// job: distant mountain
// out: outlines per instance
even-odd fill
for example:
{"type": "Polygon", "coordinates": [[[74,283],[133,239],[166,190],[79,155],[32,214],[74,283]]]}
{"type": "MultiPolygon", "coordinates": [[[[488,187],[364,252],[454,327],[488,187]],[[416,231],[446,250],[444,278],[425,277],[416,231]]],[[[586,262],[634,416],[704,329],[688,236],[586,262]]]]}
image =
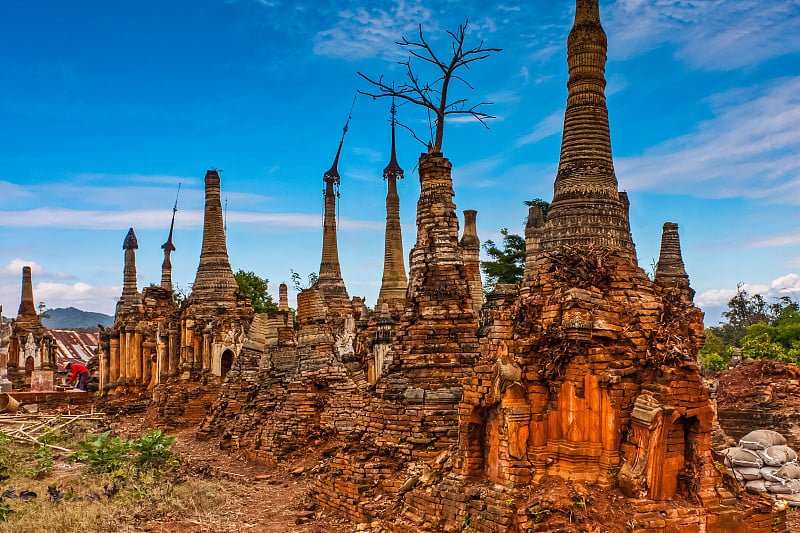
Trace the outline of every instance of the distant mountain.
{"type": "Polygon", "coordinates": [[[43,325],[49,329],[96,328],[98,324],[108,327],[112,326],[114,321],[114,317],[101,313],[84,311],[73,307],[65,308],[48,309],[44,312],[51,318],[42,318],[43,325]]]}

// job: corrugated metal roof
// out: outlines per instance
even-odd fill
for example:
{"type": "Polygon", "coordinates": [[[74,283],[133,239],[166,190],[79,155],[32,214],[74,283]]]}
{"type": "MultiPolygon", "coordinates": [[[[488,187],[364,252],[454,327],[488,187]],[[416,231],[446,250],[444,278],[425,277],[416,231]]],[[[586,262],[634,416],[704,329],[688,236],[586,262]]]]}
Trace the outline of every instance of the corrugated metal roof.
{"type": "Polygon", "coordinates": [[[83,332],[68,330],[49,330],[48,333],[55,339],[57,347],[57,352],[56,357],[59,371],[63,371],[66,364],[70,362],[77,362],[85,365],[94,354],[99,342],[99,332],[83,332]]]}

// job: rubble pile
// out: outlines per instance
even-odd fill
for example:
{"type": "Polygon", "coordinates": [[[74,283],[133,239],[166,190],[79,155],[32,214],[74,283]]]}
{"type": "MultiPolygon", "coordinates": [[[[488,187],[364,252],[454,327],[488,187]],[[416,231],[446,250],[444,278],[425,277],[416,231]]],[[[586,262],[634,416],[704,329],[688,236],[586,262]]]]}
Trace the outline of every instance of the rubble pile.
{"type": "Polygon", "coordinates": [[[745,359],[740,365],[723,371],[716,375],[717,386],[716,403],[719,423],[725,433],[734,439],[739,439],[752,428],[767,427],[779,432],[787,439],[787,444],[795,449],[800,449],[800,405],[796,397],[800,391],[800,369],[797,365],[766,359],[761,360],[745,359]]]}
{"type": "Polygon", "coordinates": [[[198,437],[219,436],[222,449],[242,450],[251,460],[271,465],[304,448],[309,441],[333,435],[345,437],[354,431],[358,414],[366,404],[363,397],[368,385],[362,371],[351,372],[343,360],[348,358],[349,352],[341,347],[355,332],[355,320],[336,320],[332,314],[327,314],[320,289],[308,289],[298,295],[299,306],[298,315],[299,329],[295,330],[289,310],[256,315],[242,350],[231,368],[218,399],[212,405],[209,414],[198,430],[198,437]]]}

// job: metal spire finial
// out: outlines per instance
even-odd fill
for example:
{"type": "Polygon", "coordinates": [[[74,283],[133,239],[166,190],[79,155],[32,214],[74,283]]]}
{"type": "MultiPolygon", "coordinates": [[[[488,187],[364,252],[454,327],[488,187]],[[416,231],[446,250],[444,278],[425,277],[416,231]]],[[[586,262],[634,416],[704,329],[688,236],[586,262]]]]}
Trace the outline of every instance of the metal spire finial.
{"type": "Polygon", "coordinates": [[[397,161],[396,155],[395,138],[396,112],[397,113],[394,97],[392,99],[392,104],[390,109],[391,117],[391,149],[390,162],[384,170],[383,175],[384,179],[395,178],[404,179],[404,172],[397,161]]]}
{"type": "Polygon", "coordinates": [[[169,233],[168,240],[163,244],[161,248],[165,250],[169,249],[170,252],[176,250],[176,249],[172,241],[173,237],[174,225],[175,217],[177,210],[178,201],[180,192],[180,189],[182,184],[179,182],[176,198],[173,208],[172,218],[169,233]]]}
{"type": "Polygon", "coordinates": [[[353,100],[346,122],[343,128],[343,131],[337,151],[332,167],[324,174],[324,181],[330,181],[337,185],[340,183],[340,176],[338,172],[338,163],[345,136],[349,128],[349,123],[352,117],[352,113],[357,95],[355,95],[353,100]]]}

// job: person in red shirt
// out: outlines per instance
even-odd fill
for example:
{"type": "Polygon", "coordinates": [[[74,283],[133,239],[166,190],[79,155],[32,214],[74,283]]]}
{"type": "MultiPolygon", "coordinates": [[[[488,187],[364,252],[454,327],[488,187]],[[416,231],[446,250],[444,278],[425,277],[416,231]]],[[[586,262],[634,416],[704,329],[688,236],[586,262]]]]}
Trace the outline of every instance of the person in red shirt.
{"type": "Polygon", "coordinates": [[[87,386],[89,375],[89,371],[84,365],[77,363],[69,363],[65,366],[67,371],[71,370],[72,374],[69,380],[70,385],[76,378],[79,378],[75,387],[78,390],[87,391],[87,386]]]}

